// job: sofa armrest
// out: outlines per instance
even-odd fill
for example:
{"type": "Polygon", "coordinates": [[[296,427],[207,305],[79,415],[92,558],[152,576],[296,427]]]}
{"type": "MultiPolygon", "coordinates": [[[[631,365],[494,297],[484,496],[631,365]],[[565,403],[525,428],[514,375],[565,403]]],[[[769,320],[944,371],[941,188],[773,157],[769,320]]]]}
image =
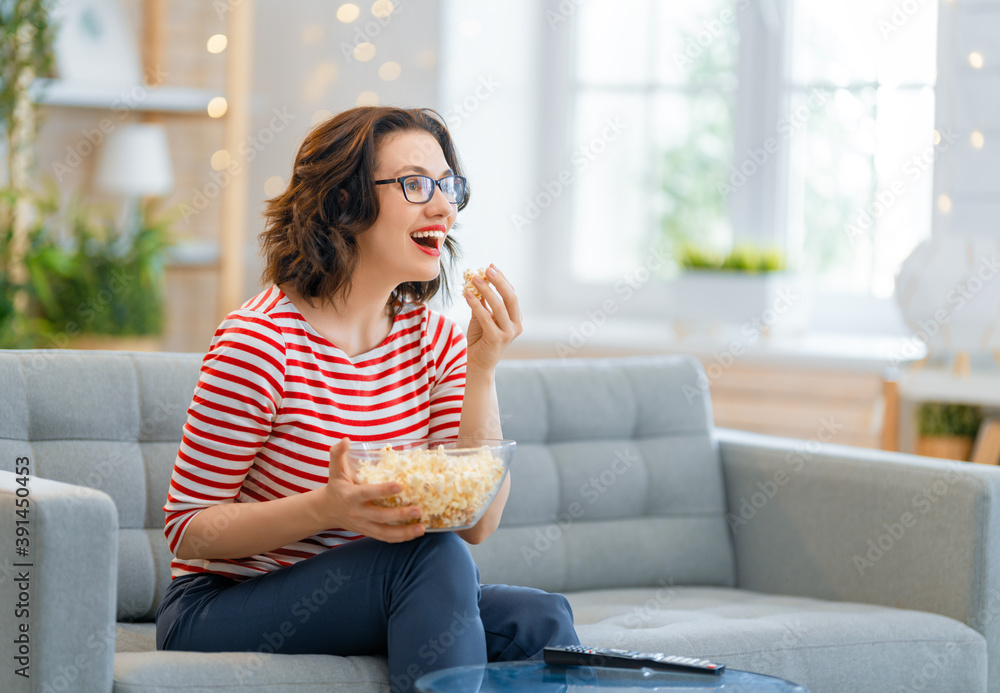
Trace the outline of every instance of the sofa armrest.
{"type": "Polygon", "coordinates": [[[0,471],[0,603],[5,612],[0,637],[0,691],[112,691],[116,626],[117,548],[118,521],[116,508],[110,497],[100,491],[31,476],[27,480],[29,505],[27,514],[17,515],[18,477],[8,471],[0,471]],[[17,556],[16,521],[27,519],[28,556],[17,556]],[[16,673],[26,663],[30,680],[16,673]],[[24,645],[28,652],[18,651],[24,645]]]}
{"type": "Polygon", "coordinates": [[[809,442],[721,429],[716,431],[726,482],[728,519],[736,552],[738,586],[747,589],[841,601],[863,602],[938,613],[964,622],[987,637],[990,651],[990,681],[1000,681],[1000,545],[1000,468],[824,443],[837,434],[833,424],[809,442]]]}

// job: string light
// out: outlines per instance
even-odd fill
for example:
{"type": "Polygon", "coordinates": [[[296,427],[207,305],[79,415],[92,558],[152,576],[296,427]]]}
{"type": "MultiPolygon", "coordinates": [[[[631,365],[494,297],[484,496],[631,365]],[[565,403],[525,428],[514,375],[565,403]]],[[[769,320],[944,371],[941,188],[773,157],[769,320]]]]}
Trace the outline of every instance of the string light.
{"type": "Polygon", "coordinates": [[[371,7],[371,13],[378,18],[386,18],[390,16],[394,9],[393,3],[389,0],[376,0],[371,7]]]}
{"type": "Polygon", "coordinates": [[[231,159],[230,153],[226,150],[222,149],[216,151],[211,158],[211,166],[213,170],[218,171],[226,169],[229,166],[231,159]]]}
{"type": "Polygon", "coordinates": [[[380,66],[378,74],[381,79],[385,81],[393,81],[399,77],[401,73],[401,67],[398,63],[390,61],[380,66]]]}
{"type": "Polygon", "coordinates": [[[219,96],[211,99],[207,107],[207,112],[210,117],[217,118],[224,116],[228,109],[228,103],[225,97],[219,96]]]}
{"type": "Polygon", "coordinates": [[[360,62],[367,62],[374,58],[376,51],[374,44],[366,41],[355,46],[353,53],[354,59],[360,62]]]}
{"type": "Polygon", "coordinates": [[[215,34],[208,39],[206,46],[209,53],[216,54],[221,53],[226,49],[228,42],[227,36],[222,34],[215,34]]]}
{"type": "Polygon", "coordinates": [[[281,176],[271,176],[264,182],[264,192],[267,197],[274,197],[282,193],[285,188],[285,183],[281,176]]]}
{"type": "Polygon", "coordinates": [[[343,23],[350,23],[356,20],[360,15],[360,8],[356,5],[352,3],[346,3],[339,7],[336,14],[337,19],[343,23]]]}

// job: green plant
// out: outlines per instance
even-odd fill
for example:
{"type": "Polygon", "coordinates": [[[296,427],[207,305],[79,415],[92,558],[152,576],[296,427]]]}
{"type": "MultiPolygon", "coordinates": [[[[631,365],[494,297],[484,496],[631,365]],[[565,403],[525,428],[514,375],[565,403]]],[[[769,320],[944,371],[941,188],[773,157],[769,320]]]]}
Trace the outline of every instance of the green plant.
{"type": "Polygon", "coordinates": [[[54,63],[53,48],[55,29],[49,18],[51,0],[0,0],[0,127],[4,128],[8,142],[8,181],[14,181],[13,173],[17,168],[13,161],[19,150],[20,142],[33,140],[37,126],[35,115],[37,106],[27,94],[34,77],[49,75],[54,63]]]}
{"type": "Polygon", "coordinates": [[[761,248],[748,244],[739,244],[733,247],[730,252],[724,255],[711,249],[688,243],[682,245],[677,255],[680,266],[687,269],[701,269],[724,270],[749,273],[762,273],[782,271],[786,268],[784,254],[776,248],[761,248]]]}
{"type": "Polygon", "coordinates": [[[4,188],[0,190],[0,277],[0,348],[30,348],[38,345],[51,332],[49,323],[37,314],[27,286],[27,273],[25,268],[23,282],[17,282],[11,267],[13,250],[14,228],[13,207],[18,199],[25,199],[36,213],[33,225],[27,229],[27,249],[21,260],[22,267],[26,264],[32,245],[36,246],[44,231],[45,220],[51,210],[49,203],[51,196],[43,198],[35,194],[4,188]],[[21,310],[17,309],[20,302],[21,310]]]}
{"type": "Polygon", "coordinates": [[[684,268],[697,269],[720,269],[724,260],[723,255],[709,248],[700,247],[690,243],[686,243],[681,245],[676,255],[678,263],[684,268]]]}
{"type": "Polygon", "coordinates": [[[49,247],[34,256],[29,264],[31,283],[48,319],[56,326],[75,325],[84,333],[108,335],[156,335],[163,331],[163,318],[162,257],[167,245],[166,229],[163,224],[143,224],[131,241],[122,246],[119,234],[110,231],[111,226],[96,224],[81,215],[72,222],[77,245],[70,253],[49,247]]]}
{"type": "Polygon", "coordinates": [[[730,195],[727,189],[734,162],[733,147],[735,93],[727,87],[736,83],[739,60],[739,34],[735,24],[725,27],[707,44],[699,34],[700,30],[728,12],[736,13],[736,3],[731,0],[710,0],[691,5],[692,21],[679,24],[674,35],[662,37],[667,42],[679,46],[699,46],[698,55],[693,58],[674,53],[674,65],[681,88],[670,95],[650,99],[658,131],[663,131],[663,148],[653,163],[658,188],[659,242],[665,254],[675,254],[684,243],[696,240],[720,245],[730,242],[732,231],[730,219],[730,195]]]}
{"type": "MultiPolygon", "coordinates": [[[[85,208],[73,200],[61,210],[54,201],[58,193],[51,191],[34,200],[39,213],[29,233],[29,245],[26,255],[28,308],[26,312],[15,311],[13,305],[13,286],[5,276],[0,277],[0,347],[9,348],[60,345],[59,338],[85,334],[117,336],[161,335],[164,325],[163,259],[169,244],[168,234],[169,220],[165,217],[152,219],[147,210],[142,213],[138,230],[133,236],[123,237],[107,213],[95,208],[85,208]]],[[[1,234],[9,239],[13,231],[7,226],[1,234]]]]}
{"type": "Polygon", "coordinates": [[[950,403],[930,402],[925,402],[918,408],[918,428],[920,435],[931,436],[944,436],[975,437],[983,418],[981,409],[976,406],[950,403]]]}
{"type": "Polygon", "coordinates": [[[26,315],[15,310],[13,299],[14,289],[7,275],[3,273],[0,277],[0,348],[30,348],[38,346],[46,339],[51,332],[49,323],[43,319],[26,315]]]}
{"type": "Polygon", "coordinates": [[[31,322],[24,311],[28,301],[26,258],[31,226],[37,213],[31,206],[32,195],[29,191],[35,163],[35,141],[38,125],[38,103],[30,94],[36,78],[49,75],[54,61],[53,48],[55,30],[49,19],[51,0],[0,0],[0,126],[4,131],[6,157],[4,183],[9,189],[0,201],[0,215],[4,245],[0,254],[0,270],[4,278],[0,282],[0,339],[21,343],[21,336],[31,329],[31,322]]]}

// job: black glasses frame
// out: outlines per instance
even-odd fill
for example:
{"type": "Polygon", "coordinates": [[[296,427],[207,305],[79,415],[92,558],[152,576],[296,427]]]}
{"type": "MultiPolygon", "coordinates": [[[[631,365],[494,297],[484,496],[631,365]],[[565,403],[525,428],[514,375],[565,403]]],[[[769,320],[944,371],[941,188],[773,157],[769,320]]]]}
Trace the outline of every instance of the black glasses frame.
{"type": "Polygon", "coordinates": [[[434,187],[430,187],[430,193],[424,200],[414,200],[410,198],[410,193],[406,188],[406,180],[412,178],[417,178],[429,180],[438,188],[439,188],[447,199],[448,195],[442,186],[442,182],[452,179],[460,181],[462,194],[461,198],[449,202],[456,205],[460,204],[464,201],[466,193],[466,178],[458,175],[449,175],[439,180],[435,180],[429,176],[418,174],[412,174],[393,179],[377,180],[373,182],[377,185],[399,183],[408,202],[416,204],[426,204],[432,200],[434,192],[434,187]]]}

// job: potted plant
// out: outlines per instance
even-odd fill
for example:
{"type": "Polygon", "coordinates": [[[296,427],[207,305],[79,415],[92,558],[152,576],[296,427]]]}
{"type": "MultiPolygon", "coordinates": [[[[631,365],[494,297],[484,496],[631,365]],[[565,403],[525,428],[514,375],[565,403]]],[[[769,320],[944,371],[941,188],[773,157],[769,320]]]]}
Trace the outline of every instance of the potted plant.
{"type": "MultiPolygon", "coordinates": [[[[24,258],[28,279],[25,289],[27,304],[25,310],[14,311],[11,287],[0,284],[0,348],[41,347],[144,350],[158,350],[164,326],[165,300],[163,261],[169,244],[167,218],[152,218],[147,208],[141,212],[137,231],[125,235],[102,209],[84,207],[73,200],[60,211],[56,192],[34,201],[38,212],[35,223],[29,232],[29,244],[24,258]]],[[[13,231],[6,227],[3,231],[8,238],[13,231]]]]}
{"type": "Polygon", "coordinates": [[[674,298],[671,308],[673,318],[685,322],[712,322],[741,325],[746,336],[761,334],[766,336],[773,331],[793,331],[806,327],[809,315],[810,293],[802,275],[788,270],[786,258],[779,249],[740,243],[724,254],[708,247],[685,242],[679,248],[675,256],[682,272],[674,284],[674,298]]]}
{"type": "Polygon", "coordinates": [[[25,0],[0,3],[0,128],[4,130],[5,146],[4,194],[0,198],[0,216],[5,231],[1,235],[4,243],[0,266],[0,290],[0,335],[6,329],[25,329],[27,298],[25,256],[27,251],[29,231],[35,212],[31,206],[31,179],[35,161],[34,144],[38,126],[37,105],[30,92],[36,77],[49,75],[54,62],[53,46],[55,31],[49,20],[50,0],[25,0]]]}
{"type": "Polygon", "coordinates": [[[65,346],[84,349],[118,349],[149,351],[158,350],[164,327],[165,299],[163,262],[168,246],[168,225],[164,219],[151,220],[147,209],[141,213],[137,230],[131,235],[124,234],[111,219],[96,211],[77,208],[70,213],[71,242],[63,247],[35,254],[29,266],[31,285],[41,307],[41,312],[58,334],[71,338],[65,346]]]}
{"type": "Polygon", "coordinates": [[[41,346],[44,340],[51,332],[51,325],[35,310],[36,304],[32,298],[28,265],[33,261],[35,254],[42,251],[40,239],[43,235],[44,218],[51,211],[44,201],[29,193],[8,188],[0,189],[0,276],[0,348],[30,348],[41,346]],[[16,204],[26,204],[34,213],[34,221],[20,230],[24,238],[21,242],[15,240],[18,234],[13,211],[16,204]],[[20,272],[14,270],[15,261],[21,268],[20,272]]]}
{"type": "Polygon", "coordinates": [[[36,77],[48,76],[54,63],[53,52],[55,29],[50,20],[51,0],[27,0],[0,4],[0,122],[6,142],[5,168],[0,191],[0,348],[60,347],[149,349],[157,347],[164,323],[163,276],[162,261],[167,245],[167,227],[164,219],[152,221],[144,209],[135,230],[124,235],[109,221],[101,220],[97,209],[85,209],[75,200],[61,214],[58,190],[51,184],[41,191],[34,180],[38,101],[32,95],[36,77]]]}
{"type": "Polygon", "coordinates": [[[983,418],[981,409],[976,406],[952,403],[925,402],[918,409],[918,436],[917,454],[954,460],[969,461],[973,444],[983,418]]]}

